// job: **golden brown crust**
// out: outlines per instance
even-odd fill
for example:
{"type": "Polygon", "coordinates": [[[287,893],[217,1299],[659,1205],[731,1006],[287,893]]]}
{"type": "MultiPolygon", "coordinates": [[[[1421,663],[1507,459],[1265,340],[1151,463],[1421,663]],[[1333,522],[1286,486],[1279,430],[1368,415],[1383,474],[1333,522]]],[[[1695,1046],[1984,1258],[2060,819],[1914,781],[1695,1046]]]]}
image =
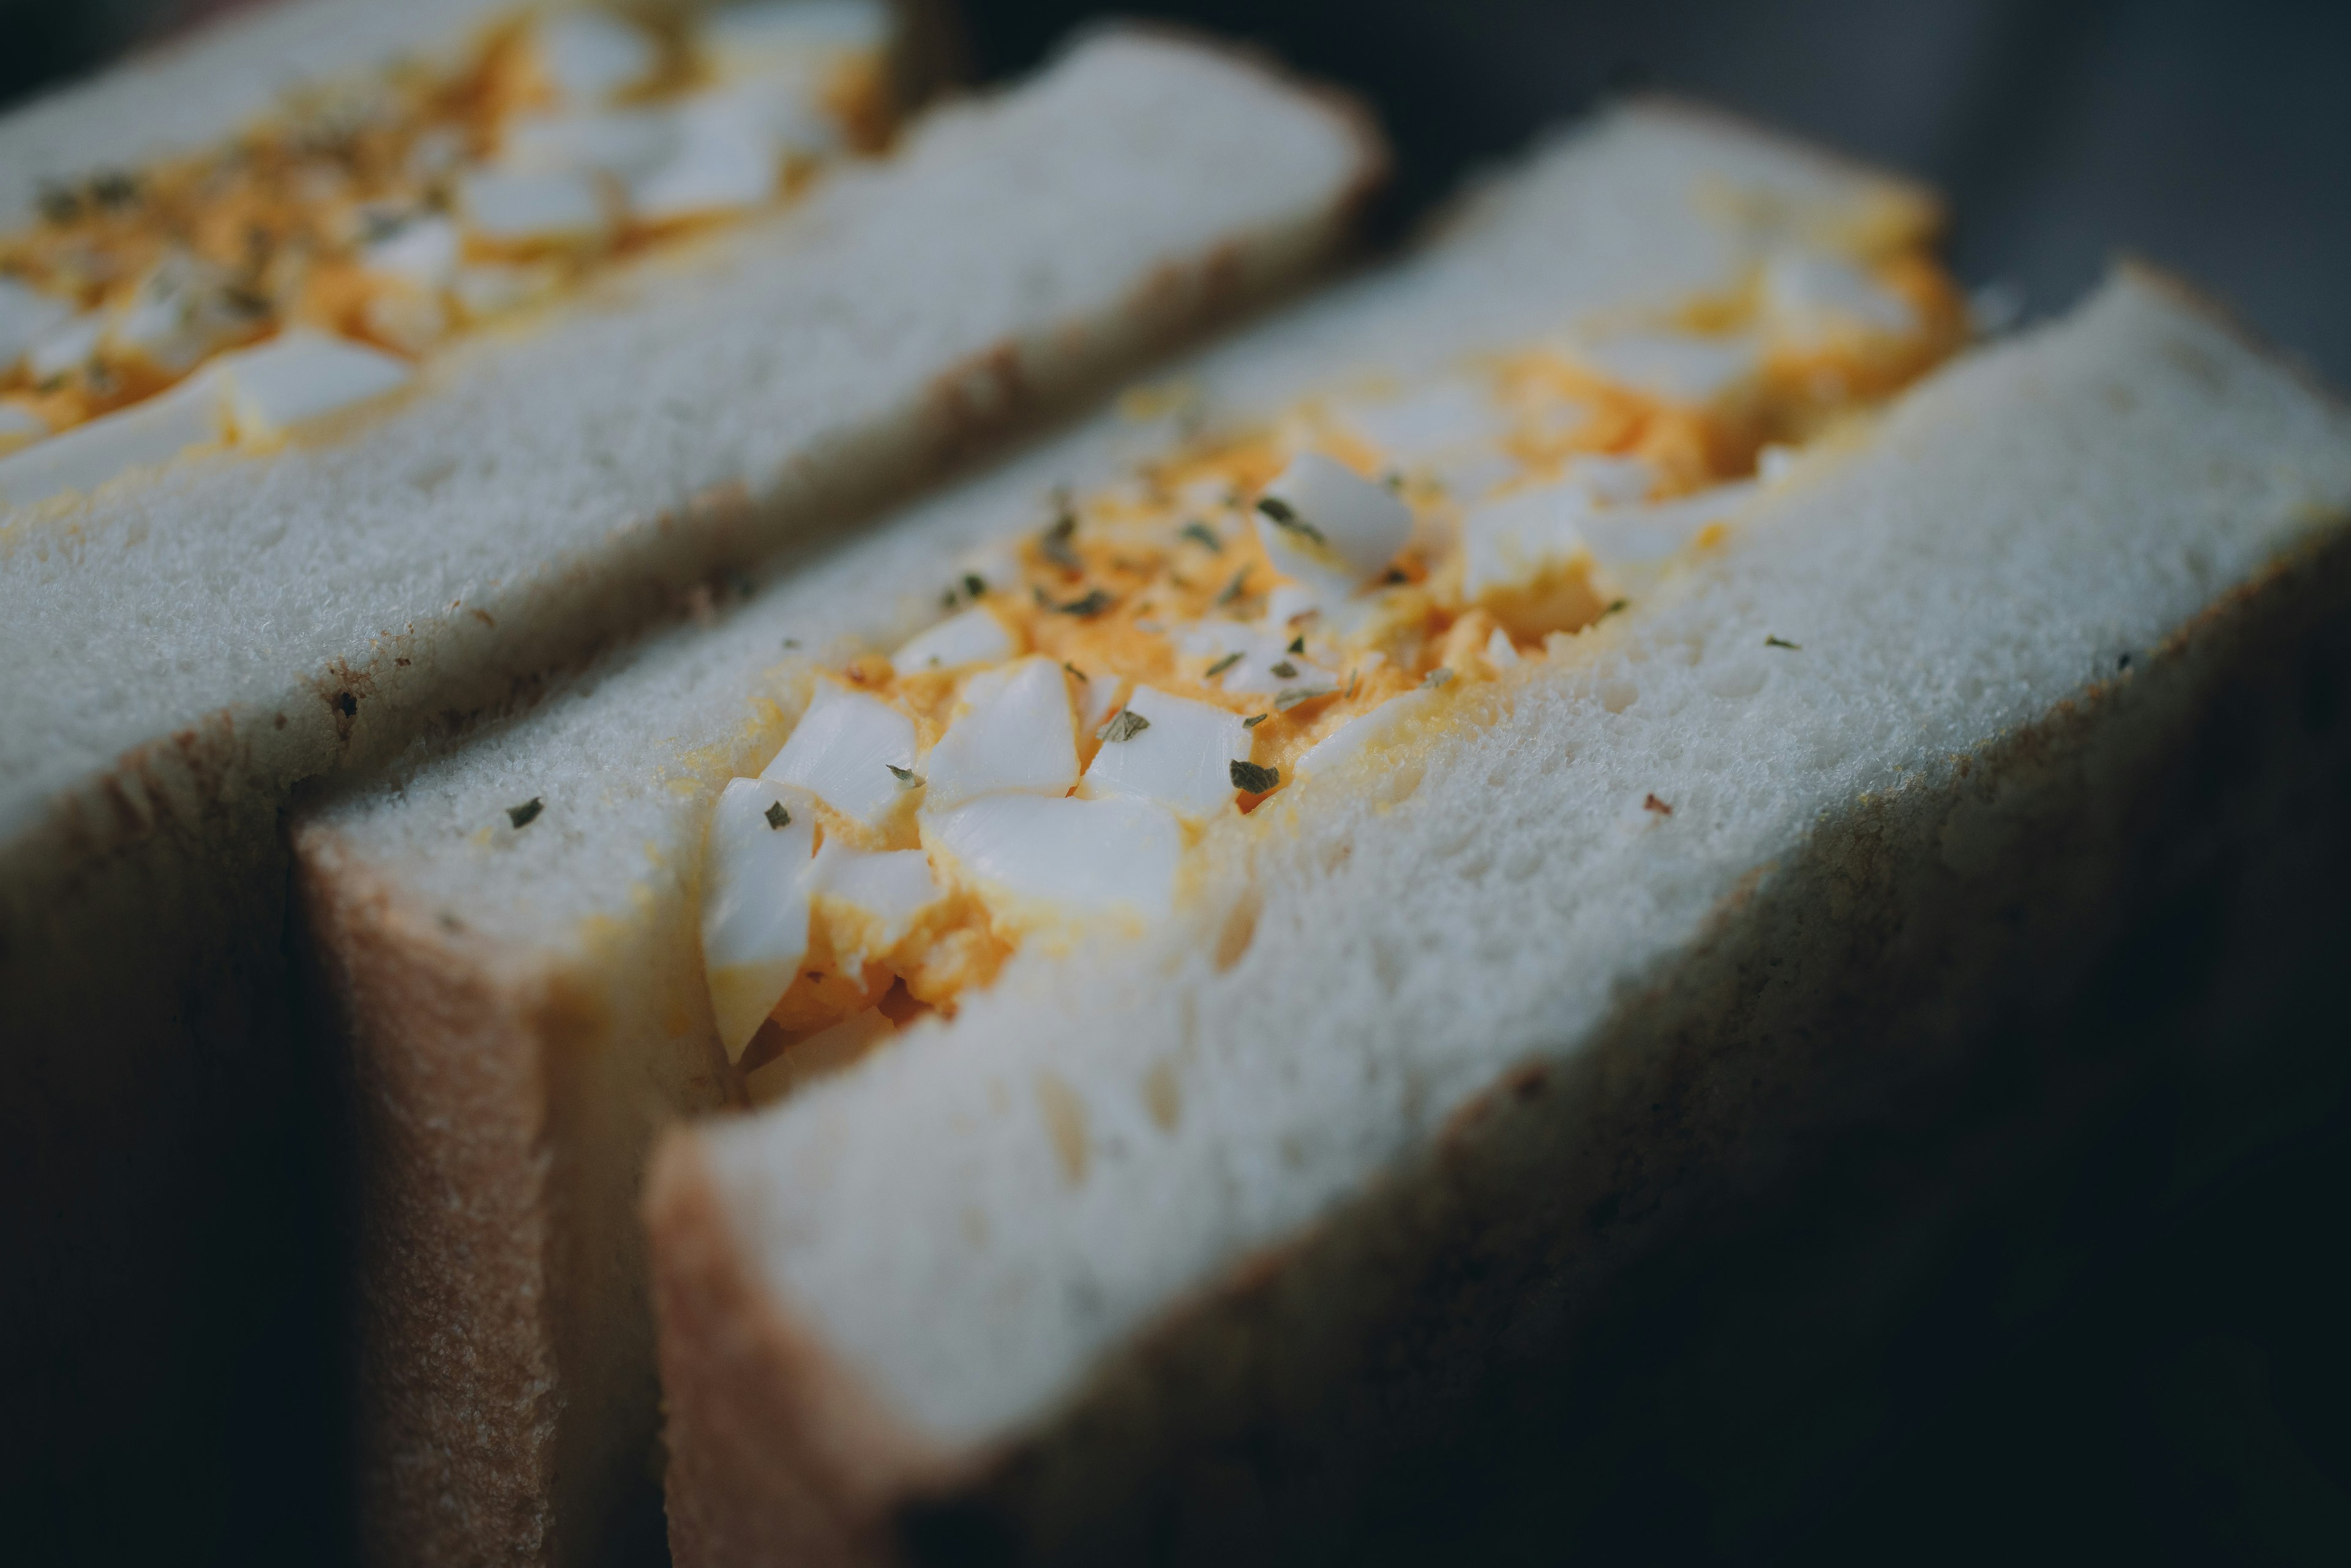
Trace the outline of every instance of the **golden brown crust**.
{"type": "Polygon", "coordinates": [[[354,1275],[359,1483],[365,1553],[371,1562],[533,1563],[549,1557],[559,1410],[552,1322],[547,1090],[530,997],[497,983],[479,956],[415,929],[383,881],[321,829],[298,837],[298,889],[350,1053],[355,1199],[354,1275]]]}
{"type": "Polygon", "coordinates": [[[698,1134],[673,1133],[655,1157],[644,1207],[652,1245],[669,1467],[667,1490],[672,1555],[677,1568],[718,1568],[744,1563],[880,1564],[900,1558],[890,1527],[893,1505],[947,1479],[944,1461],[879,1406],[859,1379],[785,1317],[731,1228],[698,1134]]]}

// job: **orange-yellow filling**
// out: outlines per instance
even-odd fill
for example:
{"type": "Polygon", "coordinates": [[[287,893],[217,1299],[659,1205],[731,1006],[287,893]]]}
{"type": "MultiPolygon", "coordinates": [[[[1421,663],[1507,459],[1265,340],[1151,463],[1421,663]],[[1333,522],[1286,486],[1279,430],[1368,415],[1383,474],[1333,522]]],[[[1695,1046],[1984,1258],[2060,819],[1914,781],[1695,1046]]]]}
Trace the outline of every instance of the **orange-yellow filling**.
{"type": "MultiPolygon", "coordinates": [[[[1616,587],[1588,555],[1571,559],[1471,600],[1464,594],[1459,521],[1469,505],[1558,480],[1578,458],[1637,458],[1647,465],[1643,502],[1669,501],[1751,476],[1766,445],[1800,444],[1896,391],[1949,354],[1966,338],[1965,310],[1953,285],[1928,256],[1907,251],[1872,264],[1871,280],[1910,308],[1910,331],[1833,333],[1802,347],[1770,346],[1736,392],[1684,402],[1610,380],[1567,351],[1536,349],[1484,361],[1472,373],[1494,409],[1509,476],[1484,495],[1458,494],[1443,473],[1398,465],[1348,424],[1343,408],[1317,402],[1261,428],[1191,446],[1138,470],[1127,485],[1064,505],[991,579],[974,571],[946,591],[946,609],[986,608],[1008,632],[1012,658],[1040,653],[1062,664],[1076,714],[1081,773],[1103,746],[1087,706],[1114,715],[1137,685],[1249,716],[1247,762],[1268,770],[1270,789],[1234,790],[1244,813],[1295,776],[1299,758],[1353,720],[1413,690],[1483,683],[1622,606],[1616,587]],[[1315,611],[1275,630],[1334,674],[1326,688],[1277,695],[1228,690],[1186,631],[1224,621],[1260,627],[1282,575],[1250,522],[1253,505],[1298,452],[1317,450],[1405,498],[1416,517],[1413,538],[1364,594],[1372,608],[1335,639],[1315,611]]],[[[893,1021],[925,1007],[951,1011],[961,991],[987,982],[1021,938],[999,910],[951,883],[918,929],[883,953],[860,938],[862,912],[819,900],[811,909],[810,956],[744,1062],[748,1068],[886,998],[893,1021]]],[[[976,669],[899,669],[878,654],[843,664],[832,677],[910,716],[925,752],[949,727],[976,669]]],[[[1692,307],[1673,327],[1704,339],[1749,329],[1760,309],[1752,289],[1692,307]]],[[[874,851],[923,846],[911,808],[875,829],[823,812],[822,831],[874,851]]],[[[1721,531],[1700,530],[1690,548],[1707,549],[1721,531]]]]}

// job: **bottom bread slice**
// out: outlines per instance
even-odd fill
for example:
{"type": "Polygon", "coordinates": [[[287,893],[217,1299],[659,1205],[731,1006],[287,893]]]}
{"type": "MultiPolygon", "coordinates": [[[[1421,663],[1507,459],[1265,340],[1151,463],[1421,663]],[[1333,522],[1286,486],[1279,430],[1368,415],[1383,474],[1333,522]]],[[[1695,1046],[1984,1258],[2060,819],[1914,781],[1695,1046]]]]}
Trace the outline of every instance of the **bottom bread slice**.
{"type": "Polygon", "coordinates": [[[671,1541],[677,1562],[1275,1558],[1295,1553],[1498,1380],[1561,1356],[1625,1280],[1807,1136],[1980,1071],[1993,1019],[2077,977],[2166,879],[2273,831],[2295,785],[2345,769],[2341,727],[2291,719],[2266,736],[2222,722],[2280,668],[2335,649],[2351,594],[2351,420],[2172,285],[2126,272],[2073,319],[1947,371],[1835,455],[1806,464],[1714,559],[1520,685],[1483,728],[1455,732],[1297,789],[1193,918],[1124,949],[1019,962],[960,1015],[768,1112],[673,1135],[648,1198],[668,1424],[671,1541]]]}

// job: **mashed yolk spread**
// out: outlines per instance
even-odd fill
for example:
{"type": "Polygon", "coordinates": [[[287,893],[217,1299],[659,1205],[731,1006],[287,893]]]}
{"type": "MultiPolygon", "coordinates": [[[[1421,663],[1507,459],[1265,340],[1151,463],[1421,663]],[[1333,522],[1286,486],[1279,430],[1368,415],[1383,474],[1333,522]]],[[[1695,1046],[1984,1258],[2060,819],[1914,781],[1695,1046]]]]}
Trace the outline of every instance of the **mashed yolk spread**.
{"type": "Polygon", "coordinates": [[[1675,559],[1714,544],[1742,501],[1805,444],[1858,415],[1949,355],[1967,336],[1963,302],[1933,260],[1909,247],[1878,257],[1802,255],[1774,259],[1734,292],[1632,327],[1490,357],[1413,386],[1355,387],[1301,403],[1269,424],[1193,443],[1095,495],[1050,497],[1036,533],[971,559],[941,597],[944,620],[890,655],[865,654],[818,674],[811,707],[760,779],[732,783],[711,828],[705,942],[723,1033],[747,1067],[871,1039],[987,981],[1024,940],[1166,908],[1183,855],[1213,826],[1369,742],[1405,713],[1435,713],[1624,606],[1675,559]],[[786,905],[806,941],[791,964],[758,970],[746,910],[786,905]],[[787,831],[808,834],[753,875],[787,831]]]}
{"type": "Polygon", "coordinates": [[[839,6],[814,33],[789,3],[740,6],[710,25],[679,17],[657,25],[580,8],[519,15],[488,27],[451,60],[399,65],[362,80],[302,92],[226,145],[201,153],[43,186],[37,224],[0,238],[0,455],[157,396],[221,354],[299,327],[412,361],[466,328],[563,292],[590,274],[683,234],[791,196],[829,156],[879,149],[892,132],[893,112],[885,76],[886,10],[844,30],[839,6]]]}

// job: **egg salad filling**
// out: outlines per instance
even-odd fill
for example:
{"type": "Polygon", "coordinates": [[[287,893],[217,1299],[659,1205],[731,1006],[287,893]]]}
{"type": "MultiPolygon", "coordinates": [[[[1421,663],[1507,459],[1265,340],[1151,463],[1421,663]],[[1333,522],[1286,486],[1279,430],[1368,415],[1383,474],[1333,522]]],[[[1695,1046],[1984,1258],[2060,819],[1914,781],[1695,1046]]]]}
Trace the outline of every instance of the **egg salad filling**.
{"type": "Polygon", "coordinates": [[[301,92],[226,144],[200,153],[42,186],[37,223],[0,237],[0,504],[30,502],[209,442],[266,446],[299,424],[400,387],[421,358],[459,333],[550,298],[631,256],[792,197],[831,160],[879,149],[893,129],[886,66],[893,23],[885,0],[761,0],[653,24],[580,6],[518,13],[487,27],[453,58],[401,64],[364,78],[301,92]]]}
{"type": "Polygon", "coordinates": [[[1625,607],[1677,560],[1711,548],[1802,446],[1855,420],[1964,341],[1967,313],[1948,277],[1915,243],[1878,255],[1790,248],[1727,295],[1471,362],[1410,384],[1349,386],[1253,429],[1196,439],[1094,495],[1053,497],[1035,534],[967,559],[941,598],[945,616],[890,654],[865,654],[816,673],[810,704],[761,773],[727,783],[709,821],[702,942],[721,1038],[758,1092],[865,1046],[925,1009],[950,1011],[1024,943],[1164,916],[1183,895],[1186,858],[1218,823],[1545,659],[1563,656],[1577,633],[1625,607]]]}

